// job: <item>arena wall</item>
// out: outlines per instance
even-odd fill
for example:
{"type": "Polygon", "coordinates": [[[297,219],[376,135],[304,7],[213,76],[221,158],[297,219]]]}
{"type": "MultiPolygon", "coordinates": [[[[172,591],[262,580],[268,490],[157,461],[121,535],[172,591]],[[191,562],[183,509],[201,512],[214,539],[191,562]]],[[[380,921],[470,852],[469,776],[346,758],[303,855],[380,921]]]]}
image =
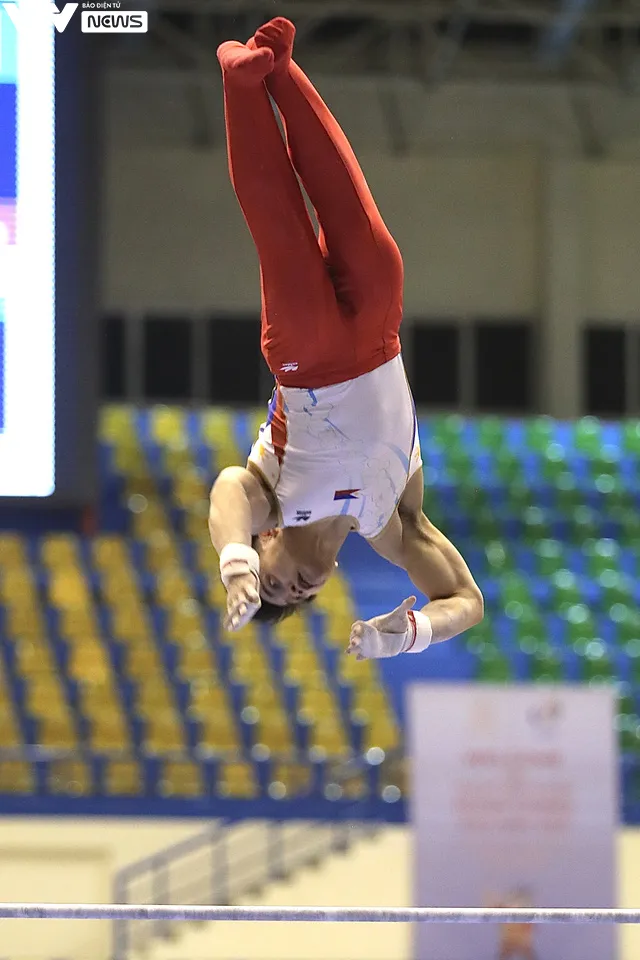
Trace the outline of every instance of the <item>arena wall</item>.
{"type": "MultiPolygon", "coordinates": [[[[11,817],[0,820],[0,900],[109,902],[113,896],[112,884],[115,872],[126,864],[148,856],[205,828],[209,821],[196,821],[27,818],[11,817]]],[[[212,936],[188,928],[186,938],[158,947],[152,960],[200,960],[230,960],[241,956],[245,960],[360,960],[410,960],[410,933],[404,926],[338,927],[327,925],[312,931],[304,923],[290,928],[267,924],[257,938],[255,925],[217,924],[206,929],[212,936]]],[[[411,905],[411,830],[405,826],[386,827],[376,839],[360,841],[346,856],[337,855],[318,870],[307,870],[285,884],[274,886],[259,898],[254,894],[249,900],[270,904],[411,905]]],[[[52,956],[73,960],[107,960],[110,954],[111,931],[108,924],[56,921],[9,921],[2,924],[2,954],[16,960],[51,960],[52,956]]],[[[619,904],[631,907],[640,904],[640,829],[623,829],[618,837],[619,904]]],[[[621,960],[635,960],[640,954],[640,928],[626,927],[621,930],[621,960]]]]}
{"type": "MultiPolygon", "coordinates": [[[[635,255],[640,246],[640,106],[637,99],[594,89],[583,94],[581,115],[575,109],[576,97],[561,88],[502,88],[485,85],[447,86],[433,92],[406,81],[392,87],[405,136],[403,150],[391,149],[378,85],[370,80],[323,77],[318,84],[353,141],[379,205],[401,247],[406,261],[406,313],[419,318],[482,316],[499,318],[548,317],[548,293],[556,274],[579,294],[574,306],[583,319],[640,322],[640,281],[635,255]],[[562,256],[555,238],[568,217],[579,248],[571,259],[562,256]],[[557,169],[563,170],[564,189],[552,188],[557,169]],[[590,138],[586,138],[584,116],[589,118],[590,138]]],[[[224,146],[222,99],[215,69],[210,76],[211,144],[194,147],[185,77],[168,71],[151,75],[142,70],[111,73],[108,86],[103,306],[110,311],[218,311],[256,314],[259,304],[257,261],[229,183],[224,146]]]]}

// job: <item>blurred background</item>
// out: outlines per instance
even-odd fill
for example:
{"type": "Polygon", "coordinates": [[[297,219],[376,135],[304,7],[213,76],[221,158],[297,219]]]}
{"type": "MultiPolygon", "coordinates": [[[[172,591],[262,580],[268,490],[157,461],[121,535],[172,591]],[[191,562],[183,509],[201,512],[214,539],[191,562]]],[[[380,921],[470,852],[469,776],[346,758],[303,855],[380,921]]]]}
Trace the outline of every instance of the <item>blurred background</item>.
{"type": "MultiPolygon", "coordinates": [[[[615,694],[621,826],[617,834],[619,902],[638,905],[640,831],[640,269],[640,7],[635,0],[158,0],[129,4],[82,4],[54,28],[48,4],[0,5],[0,899],[410,904],[412,839],[405,743],[405,690],[411,681],[603,684],[615,694]],[[418,409],[425,471],[425,513],[460,547],[485,595],[487,617],[476,629],[419,657],[358,664],[343,653],[351,622],[390,609],[408,593],[408,580],[354,537],[345,544],[339,570],[311,609],[272,629],[254,625],[228,636],[219,621],[225,599],[207,529],[208,493],[220,468],[244,462],[273,385],[259,352],[259,282],[256,255],[228,179],[217,44],[247,37],[274,15],[291,16],[298,28],[297,55],[348,134],[406,263],[404,357],[418,409]],[[125,18],[144,6],[146,31],[125,18]],[[107,21],[86,18],[121,13],[120,33],[107,21]]],[[[303,932],[192,927],[38,923],[5,924],[0,954],[14,960],[245,958],[409,958],[412,948],[406,928],[303,932]]],[[[631,928],[621,940],[621,957],[639,956],[631,928]]]]}

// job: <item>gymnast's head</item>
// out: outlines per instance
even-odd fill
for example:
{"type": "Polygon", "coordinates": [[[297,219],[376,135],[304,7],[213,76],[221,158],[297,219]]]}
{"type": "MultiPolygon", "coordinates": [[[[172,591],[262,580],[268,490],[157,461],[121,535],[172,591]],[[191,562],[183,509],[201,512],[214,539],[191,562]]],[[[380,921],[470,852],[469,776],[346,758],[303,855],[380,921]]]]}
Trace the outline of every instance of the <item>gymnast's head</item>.
{"type": "Polygon", "coordinates": [[[319,546],[317,537],[306,535],[305,530],[270,530],[253,538],[252,545],[260,557],[260,593],[262,605],[254,619],[272,623],[280,622],[292,614],[301,606],[311,603],[320,589],[329,578],[335,566],[335,555],[319,546]]]}

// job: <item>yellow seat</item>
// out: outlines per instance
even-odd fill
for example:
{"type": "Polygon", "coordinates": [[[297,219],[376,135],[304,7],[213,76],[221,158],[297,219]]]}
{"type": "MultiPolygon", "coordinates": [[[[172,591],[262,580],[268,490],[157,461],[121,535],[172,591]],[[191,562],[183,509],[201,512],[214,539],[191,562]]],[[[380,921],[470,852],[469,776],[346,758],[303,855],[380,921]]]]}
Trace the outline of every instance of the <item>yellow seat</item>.
{"type": "Polygon", "coordinates": [[[63,713],[57,716],[41,716],[38,723],[38,740],[43,746],[62,749],[70,749],[76,746],[78,741],[70,715],[63,713]]]}
{"type": "Polygon", "coordinates": [[[100,714],[118,714],[120,710],[119,698],[113,685],[111,676],[98,680],[81,678],[78,683],[79,704],[82,714],[96,716],[100,714]]]}
{"type": "Polygon", "coordinates": [[[0,533],[0,567],[8,568],[24,564],[26,561],[25,541],[21,535],[14,533],[0,533]]]}
{"type": "Polygon", "coordinates": [[[282,700],[279,692],[272,682],[260,680],[246,688],[244,700],[245,706],[253,706],[261,710],[265,710],[281,706],[282,700]]]}
{"type": "Polygon", "coordinates": [[[199,504],[204,504],[208,512],[209,500],[209,489],[202,472],[194,466],[181,471],[175,478],[173,493],[176,503],[184,510],[188,510],[199,504]]]}
{"type": "Polygon", "coordinates": [[[123,538],[113,535],[102,535],[94,538],[92,545],[92,552],[94,564],[98,569],[105,570],[112,570],[116,571],[124,565],[128,565],[130,561],[127,545],[123,538]]]}
{"type": "Polygon", "coordinates": [[[121,405],[111,405],[101,409],[98,424],[99,436],[101,440],[109,442],[121,442],[126,441],[131,442],[136,439],[133,408],[121,405]]]}
{"type": "MultiPolygon", "coordinates": [[[[213,550],[209,536],[207,519],[209,512],[209,501],[208,494],[206,499],[197,502],[185,508],[184,525],[184,530],[185,534],[191,542],[203,543],[217,556],[213,550]]],[[[216,559],[216,566],[218,562],[216,559]]]]}
{"type": "Polygon", "coordinates": [[[206,591],[206,598],[209,605],[214,608],[222,610],[226,610],[227,598],[226,590],[219,578],[219,571],[211,572],[205,570],[209,575],[206,591]]]}
{"type": "Polygon", "coordinates": [[[29,763],[21,761],[0,761],[0,793],[30,794],[34,792],[35,786],[35,780],[31,766],[29,763]]]}
{"type": "Polygon", "coordinates": [[[322,751],[328,758],[341,758],[347,755],[350,751],[349,745],[343,729],[339,721],[333,717],[325,717],[317,720],[311,727],[309,741],[309,746],[322,751]]]}
{"type": "Polygon", "coordinates": [[[272,780],[283,785],[286,792],[286,796],[291,797],[299,796],[309,793],[311,786],[311,768],[307,765],[293,763],[279,762],[274,768],[272,780]]]}
{"type": "Polygon", "coordinates": [[[149,643],[141,641],[126,647],[125,668],[126,674],[133,679],[140,678],[145,679],[153,675],[162,676],[162,669],[157,649],[149,643]]]}
{"type": "Polygon", "coordinates": [[[294,747],[292,734],[288,718],[282,709],[273,711],[261,711],[260,716],[255,728],[255,738],[254,743],[262,745],[268,749],[271,755],[286,758],[293,754],[294,747]]]}
{"type": "Polygon", "coordinates": [[[140,484],[136,486],[132,485],[128,495],[142,494],[147,502],[144,510],[132,514],[132,531],[135,537],[140,540],[146,540],[159,534],[170,534],[171,530],[169,520],[163,506],[159,501],[151,499],[151,494],[148,489],[143,493],[140,488],[144,485],[140,484]]]}
{"type": "Polygon", "coordinates": [[[88,585],[80,568],[66,567],[61,567],[52,572],[49,583],[49,601],[54,607],[64,608],[87,609],[92,603],[88,585]]]}
{"type": "Polygon", "coordinates": [[[182,570],[176,566],[159,574],[156,578],[156,600],[161,606],[170,608],[185,601],[193,600],[193,588],[182,570]]]}
{"type": "Polygon", "coordinates": [[[333,692],[326,687],[314,688],[307,688],[301,685],[298,702],[299,706],[298,713],[298,718],[303,721],[310,722],[325,716],[330,716],[339,712],[337,701],[333,692]]]}
{"type": "Polygon", "coordinates": [[[243,683],[250,683],[259,678],[268,683],[272,673],[271,668],[263,648],[257,644],[244,643],[240,641],[232,650],[233,657],[230,676],[233,681],[243,683]]]}
{"type": "Polygon", "coordinates": [[[384,750],[391,750],[398,747],[400,743],[400,732],[396,720],[388,713],[373,715],[370,723],[366,726],[363,746],[365,750],[374,747],[378,747],[384,750]]]}
{"type": "Polygon", "coordinates": [[[156,677],[148,681],[141,681],[138,685],[136,693],[136,711],[141,717],[152,719],[158,712],[175,710],[175,706],[172,694],[164,678],[156,677]]]}
{"type": "Polygon", "coordinates": [[[215,675],[216,671],[216,665],[213,659],[212,653],[205,642],[192,646],[179,646],[179,660],[177,672],[181,679],[187,679],[215,675]]]}
{"type": "Polygon", "coordinates": [[[150,424],[152,437],[161,446],[179,445],[184,444],[187,438],[187,431],[184,411],[179,408],[159,405],[152,408],[150,412],[150,424]]]}
{"type": "Polygon", "coordinates": [[[42,674],[54,674],[54,664],[48,647],[44,640],[34,639],[22,639],[17,641],[14,648],[16,669],[21,676],[32,676],[42,674]]]}
{"type": "Polygon", "coordinates": [[[167,617],[166,631],[169,639],[174,640],[185,638],[198,634],[204,635],[205,628],[199,604],[192,600],[187,600],[168,610],[167,617]]]}
{"type": "Polygon", "coordinates": [[[29,605],[29,607],[7,607],[6,612],[6,625],[8,636],[28,638],[29,637],[40,637],[44,636],[44,628],[40,612],[38,607],[29,605]]]}
{"type": "Polygon", "coordinates": [[[195,797],[201,797],[204,792],[204,788],[201,770],[194,762],[166,762],[164,766],[162,778],[160,784],[160,791],[164,796],[195,797]]]}
{"type": "Polygon", "coordinates": [[[355,657],[344,654],[340,657],[338,664],[338,678],[340,682],[349,685],[357,686],[362,685],[369,687],[377,681],[378,675],[377,665],[371,660],[357,661],[355,657]]]}
{"type": "Polygon", "coordinates": [[[271,628],[273,642],[280,646],[289,646],[291,643],[310,648],[313,646],[311,636],[309,624],[307,618],[301,613],[296,613],[271,628]]]}
{"type": "Polygon", "coordinates": [[[105,771],[104,788],[106,793],[110,795],[127,796],[137,796],[143,792],[143,786],[141,773],[138,762],[134,760],[115,760],[108,763],[105,771]]]}
{"type": "Polygon", "coordinates": [[[203,750],[214,755],[235,754],[241,745],[234,719],[228,710],[215,710],[200,718],[201,726],[199,745],[203,750]]]}
{"type": "Polygon", "coordinates": [[[211,680],[193,680],[190,687],[190,704],[188,710],[189,716],[195,719],[201,718],[214,712],[224,710],[228,711],[229,707],[228,695],[225,688],[211,680]]]}
{"type": "Polygon", "coordinates": [[[237,761],[222,763],[218,772],[217,791],[222,796],[236,798],[253,798],[257,796],[258,786],[254,768],[246,762],[237,761]]]}
{"type": "Polygon", "coordinates": [[[85,763],[78,761],[65,760],[53,762],[50,768],[48,778],[48,786],[51,792],[58,795],[79,796],[87,796],[93,793],[93,785],[90,770],[85,763]]]}
{"type": "Polygon", "coordinates": [[[15,713],[12,705],[7,696],[7,692],[0,685],[0,747],[13,747],[19,745],[22,739],[19,730],[15,713]]]}
{"type": "Polygon", "coordinates": [[[67,708],[61,685],[56,675],[42,675],[27,678],[25,694],[25,706],[28,712],[34,716],[40,716],[47,715],[51,717],[59,716],[67,712],[67,708]]]}
{"type": "Polygon", "coordinates": [[[89,742],[92,750],[99,753],[109,753],[127,749],[130,744],[129,734],[124,722],[124,718],[118,714],[99,714],[92,717],[88,715],[90,729],[89,742]]]}
{"type": "Polygon", "coordinates": [[[145,611],[136,604],[111,609],[111,625],[113,634],[116,639],[127,643],[146,644],[150,643],[150,629],[145,611]]]}
{"type": "Polygon", "coordinates": [[[148,718],[144,739],[144,747],[150,753],[158,755],[183,751],[185,747],[185,740],[183,727],[176,712],[164,710],[148,718]]]}
{"type": "Polygon", "coordinates": [[[54,568],[60,566],[78,565],[78,546],[77,537],[72,534],[65,534],[57,533],[46,535],[42,540],[40,548],[40,554],[43,562],[46,566],[54,568]]]}

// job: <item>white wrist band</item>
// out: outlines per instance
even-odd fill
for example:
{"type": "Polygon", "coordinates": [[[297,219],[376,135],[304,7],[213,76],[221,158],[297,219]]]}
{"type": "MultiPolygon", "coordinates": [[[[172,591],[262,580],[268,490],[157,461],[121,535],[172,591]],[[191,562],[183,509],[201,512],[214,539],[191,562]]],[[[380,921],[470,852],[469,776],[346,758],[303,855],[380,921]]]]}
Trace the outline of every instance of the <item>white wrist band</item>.
{"type": "Polygon", "coordinates": [[[260,559],[258,554],[252,547],[239,543],[230,543],[223,548],[220,554],[220,575],[225,588],[232,577],[245,574],[250,572],[254,574],[257,582],[259,582],[260,559]]]}
{"type": "Polygon", "coordinates": [[[409,636],[407,648],[402,652],[409,653],[420,653],[427,649],[432,640],[433,632],[431,622],[428,616],[419,611],[408,610],[407,614],[409,621],[409,636]]]}

